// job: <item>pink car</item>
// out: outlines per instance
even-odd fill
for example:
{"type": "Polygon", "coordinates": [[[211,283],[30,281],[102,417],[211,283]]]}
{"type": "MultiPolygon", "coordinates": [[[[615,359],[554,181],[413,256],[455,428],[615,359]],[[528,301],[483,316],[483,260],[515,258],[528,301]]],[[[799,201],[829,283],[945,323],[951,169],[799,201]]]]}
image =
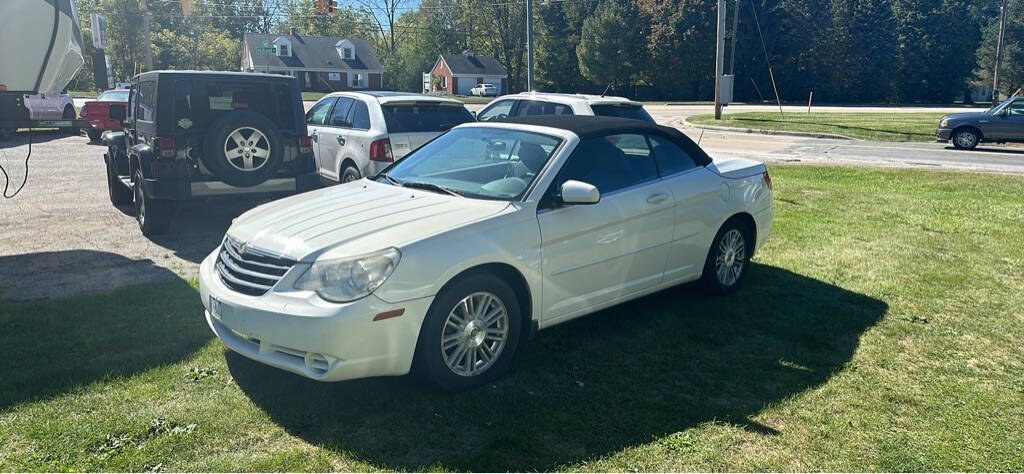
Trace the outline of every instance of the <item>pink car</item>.
{"type": "MultiPolygon", "coordinates": [[[[87,102],[83,106],[80,114],[81,118],[89,121],[90,127],[86,130],[91,141],[98,141],[103,131],[108,130],[119,130],[122,122],[118,119],[111,118],[110,109],[116,107],[126,108],[129,94],[129,90],[125,89],[115,89],[106,91],[99,95],[96,100],[87,102]]],[[[125,116],[122,109],[121,117],[125,116]]]]}

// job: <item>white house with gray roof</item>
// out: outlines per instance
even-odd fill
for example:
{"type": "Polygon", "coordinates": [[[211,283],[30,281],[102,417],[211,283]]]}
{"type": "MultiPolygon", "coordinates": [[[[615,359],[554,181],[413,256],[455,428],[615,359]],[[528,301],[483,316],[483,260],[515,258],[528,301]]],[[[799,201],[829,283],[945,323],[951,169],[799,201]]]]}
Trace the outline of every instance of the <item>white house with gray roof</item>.
{"type": "Polygon", "coordinates": [[[282,35],[246,33],[243,38],[241,65],[241,71],[262,72],[294,76],[298,79],[301,90],[326,92],[352,90],[381,90],[383,68],[367,40],[336,37],[326,37],[299,35],[293,27],[290,34],[282,35]]]}

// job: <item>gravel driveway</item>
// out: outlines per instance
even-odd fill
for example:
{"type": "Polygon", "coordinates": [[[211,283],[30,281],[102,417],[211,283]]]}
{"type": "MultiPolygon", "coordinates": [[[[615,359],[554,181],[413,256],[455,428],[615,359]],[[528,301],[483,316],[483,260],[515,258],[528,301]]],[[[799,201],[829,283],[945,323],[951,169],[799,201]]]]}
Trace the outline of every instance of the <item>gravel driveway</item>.
{"type": "MultiPolygon", "coordinates": [[[[0,199],[0,300],[26,300],[103,291],[126,285],[182,277],[196,277],[199,262],[218,245],[233,217],[266,200],[234,198],[191,202],[180,209],[167,236],[151,240],[141,235],[131,210],[115,208],[108,199],[103,158],[104,146],[89,143],[85,136],[70,136],[52,132],[34,132],[28,180],[24,189],[14,199],[0,199]]],[[[0,162],[11,176],[12,186],[20,185],[25,172],[24,161],[28,148],[28,133],[20,133],[9,142],[0,142],[0,162]]]]}

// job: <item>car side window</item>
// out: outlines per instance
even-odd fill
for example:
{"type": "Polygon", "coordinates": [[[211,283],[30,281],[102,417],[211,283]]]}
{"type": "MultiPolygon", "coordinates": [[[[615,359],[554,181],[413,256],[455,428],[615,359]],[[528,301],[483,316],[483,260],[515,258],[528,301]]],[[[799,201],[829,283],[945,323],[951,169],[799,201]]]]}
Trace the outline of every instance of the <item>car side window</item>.
{"type": "Polygon", "coordinates": [[[137,96],[138,108],[138,113],[137,120],[150,122],[154,120],[155,112],[156,92],[155,94],[156,85],[156,81],[144,81],[139,84],[139,88],[137,96]]]}
{"type": "Polygon", "coordinates": [[[368,108],[365,102],[361,100],[356,100],[351,112],[351,127],[355,129],[366,130],[371,128],[368,108]]]}
{"type": "Polygon", "coordinates": [[[355,100],[347,97],[340,97],[338,100],[331,114],[331,115],[327,125],[343,127],[350,127],[351,125],[348,121],[349,112],[355,100]]]}
{"type": "Polygon", "coordinates": [[[515,102],[514,100],[503,100],[496,103],[490,107],[480,112],[476,118],[480,121],[498,120],[506,118],[510,115],[515,102]]]}
{"type": "Polygon", "coordinates": [[[328,114],[331,110],[331,106],[337,101],[337,97],[328,97],[315,104],[306,114],[306,120],[307,124],[316,125],[322,125],[326,122],[328,114]]]}
{"type": "Polygon", "coordinates": [[[683,149],[671,141],[663,137],[656,135],[648,135],[661,176],[666,176],[692,169],[697,167],[696,163],[683,149]]]}
{"type": "Polygon", "coordinates": [[[559,173],[555,183],[559,188],[564,181],[575,180],[591,184],[597,187],[600,193],[605,194],[658,179],[657,167],[645,137],[639,134],[619,134],[585,139],[576,148],[559,173]]]}
{"type": "Polygon", "coordinates": [[[544,115],[574,115],[571,107],[567,105],[554,103],[550,102],[530,100],[521,102],[517,112],[517,116],[544,115]]]}
{"type": "Polygon", "coordinates": [[[1024,116],[1024,100],[1016,100],[1007,106],[1008,115],[1017,117],[1024,116]]]}
{"type": "Polygon", "coordinates": [[[133,86],[130,90],[129,97],[129,103],[127,113],[127,118],[129,119],[134,118],[136,114],[137,98],[137,87],[133,86]]]}

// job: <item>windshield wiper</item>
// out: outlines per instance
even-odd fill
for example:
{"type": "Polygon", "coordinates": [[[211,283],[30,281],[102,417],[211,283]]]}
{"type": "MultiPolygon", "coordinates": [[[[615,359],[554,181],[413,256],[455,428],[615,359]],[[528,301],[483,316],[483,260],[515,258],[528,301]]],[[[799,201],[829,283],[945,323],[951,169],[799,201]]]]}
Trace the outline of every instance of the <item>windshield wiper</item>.
{"type": "Polygon", "coordinates": [[[406,181],[401,184],[403,187],[429,190],[449,194],[455,196],[463,196],[463,194],[452,189],[432,183],[412,181],[406,181]]]}
{"type": "Polygon", "coordinates": [[[387,180],[392,184],[401,187],[403,187],[403,183],[392,177],[388,174],[386,173],[382,173],[381,176],[385,178],[387,180]]]}

